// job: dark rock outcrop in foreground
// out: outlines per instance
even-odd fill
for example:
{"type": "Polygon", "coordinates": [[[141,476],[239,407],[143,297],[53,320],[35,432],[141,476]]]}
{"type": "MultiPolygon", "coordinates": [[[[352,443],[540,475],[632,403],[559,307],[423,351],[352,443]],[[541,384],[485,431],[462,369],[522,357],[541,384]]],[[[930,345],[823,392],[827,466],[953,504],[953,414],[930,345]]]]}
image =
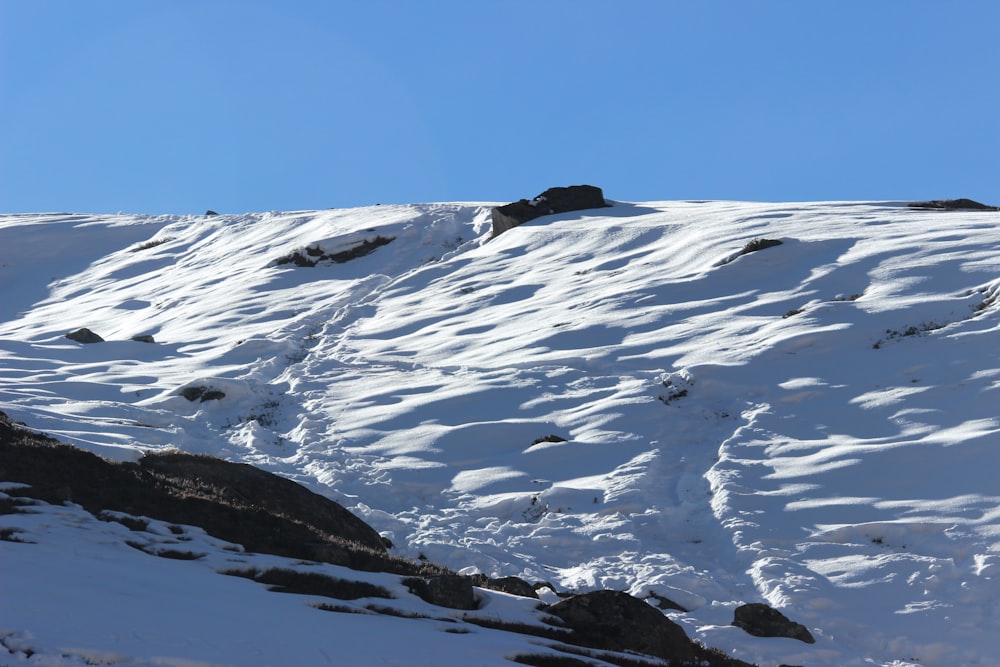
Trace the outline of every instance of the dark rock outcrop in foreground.
{"type": "Polygon", "coordinates": [[[381,555],[389,558],[379,533],[338,504],[294,482],[247,465],[179,452],[147,455],[137,463],[115,463],[94,454],[18,427],[4,414],[0,412],[0,476],[2,480],[29,484],[31,488],[19,489],[17,494],[55,503],[72,501],[94,514],[109,510],[175,523],[199,526],[218,538],[243,545],[246,550],[370,569],[383,566],[381,555]]]}
{"type": "Polygon", "coordinates": [[[407,578],[403,583],[407,585],[410,591],[425,601],[434,605],[453,609],[468,610],[478,609],[479,604],[474,592],[471,578],[454,574],[444,574],[435,576],[407,578]]]}
{"type": "Polygon", "coordinates": [[[603,649],[618,651],[635,651],[669,660],[688,661],[695,657],[695,646],[688,638],[682,628],[647,603],[623,592],[604,590],[573,596],[548,607],[545,612],[561,619],[576,635],[603,649]]]}
{"type": "MultiPolygon", "coordinates": [[[[117,463],[20,427],[0,411],[0,480],[31,485],[8,491],[12,498],[0,498],[0,513],[19,512],[19,496],[55,503],[72,501],[100,518],[117,521],[138,532],[146,529],[149,519],[200,527],[214,537],[242,545],[248,551],[340,565],[355,569],[405,575],[403,582],[415,594],[434,605],[473,612],[481,603],[474,586],[538,598],[532,586],[520,579],[457,575],[431,563],[410,561],[388,554],[382,538],[369,526],[336,503],[293,482],[250,466],[182,452],[147,455],[137,463],[117,463]]],[[[543,610],[558,626],[509,622],[483,615],[463,616],[463,622],[540,637],[558,651],[582,656],[553,659],[551,654],[515,656],[514,662],[533,665],[593,665],[592,657],[621,665],[646,664],[646,660],[632,660],[621,652],[636,652],[668,661],[673,667],[753,667],[748,664],[689,640],[683,629],[646,602],[621,592],[599,591],[569,597],[543,610]]],[[[222,573],[251,578],[277,591],[344,599],[391,596],[390,592],[369,584],[280,568],[263,571],[233,570],[222,573]]],[[[198,554],[151,550],[154,556],[194,559],[198,554]]],[[[320,606],[327,611],[341,611],[337,606],[320,606]]],[[[384,613],[369,605],[371,613],[384,613]]]]}
{"type": "Polygon", "coordinates": [[[536,218],[546,215],[608,206],[604,199],[602,189],[589,185],[575,185],[567,187],[553,187],[545,191],[530,201],[525,199],[492,209],[492,234],[494,238],[505,231],[536,218]]]}

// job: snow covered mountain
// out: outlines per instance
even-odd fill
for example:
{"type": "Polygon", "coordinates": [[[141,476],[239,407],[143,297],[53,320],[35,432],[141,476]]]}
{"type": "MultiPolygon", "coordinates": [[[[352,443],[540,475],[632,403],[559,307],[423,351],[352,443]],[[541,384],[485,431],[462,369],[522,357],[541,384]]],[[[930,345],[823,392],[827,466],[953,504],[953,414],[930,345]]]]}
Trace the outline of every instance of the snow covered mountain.
{"type": "MultiPolygon", "coordinates": [[[[437,204],[205,217],[45,214],[0,216],[0,410],[37,430],[117,461],[137,460],[143,452],[176,449],[247,463],[286,477],[343,504],[389,539],[400,556],[428,559],[459,572],[551,582],[556,591],[611,589],[670,599],[685,610],[664,611],[694,639],[760,666],[996,665],[1000,638],[1000,392],[1000,213],[918,210],[897,202],[777,204],[699,201],[634,203],[541,218],[490,239],[490,204],[437,204]],[[754,637],[731,625],[736,606],[764,601],[809,628],[817,642],[754,637]],[[64,336],[85,326],[105,341],[86,345],[64,336]]],[[[23,540],[0,544],[0,664],[293,664],[500,665],[537,644],[492,631],[441,632],[443,620],[323,613],[291,595],[273,595],[241,579],[216,575],[234,555],[211,536],[188,531],[199,561],[159,560],[124,544],[121,524],[99,522],[71,505],[0,517],[0,529],[23,540]]],[[[482,613],[523,620],[534,614],[531,601],[486,592],[482,613]]],[[[263,568],[279,559],[243,553],[242,562],[263,568]]],[[[378,584],[397,590],[400,583],[372,573],[378,584]]]]}

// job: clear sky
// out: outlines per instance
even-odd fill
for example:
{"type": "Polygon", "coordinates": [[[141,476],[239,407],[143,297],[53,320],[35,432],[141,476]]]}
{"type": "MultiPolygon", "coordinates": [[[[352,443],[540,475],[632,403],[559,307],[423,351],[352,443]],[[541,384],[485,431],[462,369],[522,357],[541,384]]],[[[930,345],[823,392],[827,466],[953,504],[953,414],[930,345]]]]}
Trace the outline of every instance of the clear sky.
{"type": "Polygon", "coordinates": [[[357,0],[0,0],[0,212],[53,211],[187,213],[307,209],[426,201],[506,201],[533,196],[549,186],[591,182],[613,199],[882,200],[966,197],[1000,205],[1000,3],[995,0],[731,0],[502,0],[357,0]]]}

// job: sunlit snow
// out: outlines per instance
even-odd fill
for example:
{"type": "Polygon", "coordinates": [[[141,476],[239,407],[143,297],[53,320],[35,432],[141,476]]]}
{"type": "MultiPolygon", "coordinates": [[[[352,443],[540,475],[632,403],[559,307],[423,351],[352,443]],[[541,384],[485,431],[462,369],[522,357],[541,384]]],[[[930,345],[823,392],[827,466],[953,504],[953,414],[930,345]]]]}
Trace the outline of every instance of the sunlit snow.
{"type": "MultiPolygon", "coordinates": [[[[392,540],[401,555],[426,558],[460,571],[552,582],[561,590],[608,588],[667,597],[691,610],[667,612],[692,638],[759,665],[802,664],[812,667],[996,665],[1000,638],[1000,392],[1000,217],[997,213],[913,210],[899,203],[618,202],[611,208],[543,217],[490,240],[489,204],[437,204],[207,216],[0,215],[0,410],[31,427],[110,458],[128,461],[146,450],[176,448],[248,463],[291,478],[342,503],[392,540]],[[818,642],[755,638],[730,625],[736,605],[762,600],[809,628],[818,642]],[[307,268],[277,261],[295,251],[341,252],[377,236],[394,238],[365,257],[307,268]],[[222,391],[222,400],[188,401],[180,392],[192,386],[222,391]],[[84,346],[63,337],[83,326],[107,341],[84,346]],[[783,244],[740,256],[748,241],[778,239],[783,244]]],[[[319,612],[291,596],[268,594],[248,581],[215,574],[230,551],[197,534],[210,557],[194,563],[153,558],[118,542],[116,529],[68,506],[37,514],[0,516],[0,527],[17,527],[35,546],[0,540],[0,635],[13,661],[28,660],[12,646],[30,646],[39,664],[435,664],[501,664],[531,643],[494,632],[442,633],[441,622],[319,612]]],[[[513,597],[490,593],[493,604],[519,605],[513,597]]]]}

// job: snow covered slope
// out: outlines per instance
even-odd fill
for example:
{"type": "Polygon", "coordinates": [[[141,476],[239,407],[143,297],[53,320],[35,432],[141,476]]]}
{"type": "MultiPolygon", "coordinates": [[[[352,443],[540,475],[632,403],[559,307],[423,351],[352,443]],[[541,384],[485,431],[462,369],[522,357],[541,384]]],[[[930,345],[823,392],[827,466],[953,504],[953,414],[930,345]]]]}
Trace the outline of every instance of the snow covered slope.
{"type": "MultiPolygon", "coordinates": [[[[653,202],[541,218],[490,240],[488,204],[437,204],[213,217],[26,215],[0,216],[0,410],[38,430],[114,459],[135,459],[141,451],[174,447],[248,463],[290,477],[344,504],[392,540],[402,555],[422,556],[461,571],[550,581],[562,590],[609,588],[667,597],[690,611],[668,613],[694,638],[760,665],[993,665],[1000,650],[1000,447],[998,326],[1000,322],[1000,213],[924,211],[896,203],[765,204],[730,202],[653,202]],[[764,600],[811,629],[818,642],[755,638],[730,625],[736,605],[764,600]],[[84,346],[63,337],[84,326],[107,341],[84,346]],[[297,252],[304,258],[331,257],[310,268],[282,261],[297,252]],[[740,255],[750,241],[778,239],[782,244],[740,255]],[[190,401],[181,392],[201,388],[224,397],[190,401]],[[154,344],[130,340],[152,334],[154,344]]],[[[4,578],[43,578],[43,572],[10,554],[24,546],[0,541],[4,578]]],[[[53,628],[20,623],[16,605],[0,607],[0,629],[43,636],[53,628]]],[[[211,650],[203,660],[251,665],[244,653],[211,650]]],[[[254,633],[254,647],[279,639],[254,633]]],[[[214,642],[209,624],[196,641],[214,642]]]]}

